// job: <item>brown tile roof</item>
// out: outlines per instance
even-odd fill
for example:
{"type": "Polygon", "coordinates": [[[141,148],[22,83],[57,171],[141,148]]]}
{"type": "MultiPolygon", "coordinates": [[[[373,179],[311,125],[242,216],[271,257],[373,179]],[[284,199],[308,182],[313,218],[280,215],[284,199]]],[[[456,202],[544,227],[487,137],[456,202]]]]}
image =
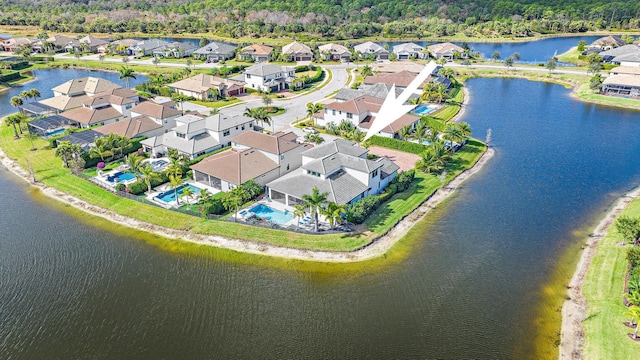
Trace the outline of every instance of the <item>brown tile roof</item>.
{"type": "Polygon", "coordinates": [[[269,46],[260,44],[252,44],[252,45],[242,48],[241,53],[245,54],[256,55],[261,55],[266,56],[270,55],[273,50],[273,48],[269,46]]]}
{"type": "Polygon", "coordinates": [[[610,70],[610,73],[615,75],[619,74],[630,75],[640,75],[640,66],[619,66],[610,70]]]}
{"type": "Polygon", "coordinates": [[[231,141],[250,147],[274,154],[282,154],[301,145],[296,142],[297,136],[294,132],[285,133],[279,132],[272,135],[254,131],[247,131],[232,138],[231,141]]]}
{"type": "Polygon", "coordinates": [[[167,86],[178,89],[200,93],[205,92],[212,88],[220,88],[221,86],[225,86],[229,88],[236,86],[244,86],[242,82],[226,79],[205,74],[198,74],[198,75],[169,84],[167,86]]]}
{"type": "Polygon", "coordinates": [[[80,123],[90,125],[99,123],[108,120],[117,118],[123,115],[112,107],[107,107],[93,110],[88,108],[81,107],[64,112],[60,114],[62,116],[80,123]]]}
{"type": "Polygon", "coordinates": [[[151,101],[145,101],[140,103],[131,109],[131,112],[135,112],[140,114],[149,116],[154,118],[161,119],[168,118],[177,115],[181,115],[182,112],[171,107],[170,107],[173,103],[158,104],[151,101]]]}
{"type": "Polygon", "coordinates": [[[103,78],[89,77],[84,77],[70,80],[53,88],[52,90],[64,94],[70,94],[70,95],[82,93],[97,94],[111,89],[120,88],[122,87],[103,78]]]}
{"type": "Polygon", "coordinates": [[[378,112],[383,103],[385,99],[381,99],[366,95],[364,95],[347,101],[341,102],[335,102],[325,105],[325,108],[332,110],[343,111],[348,113],[359,114],[370,112],[378,112]]]}
{"type": "MultiPolygon", "coordinates": [[[[398,132],[401,128],[407,125],[410,125],[420,120],[420,117],[415,115],[409,114],[405,114],[395,121],[383,129],[382,131],[387,133],[394,134],[398,132]]],[[[368,115],[358,126],[368,129],[370,128],[372,123],[376,118],[368,115]]]]}
{"type": "Polygon", "coordinates": [[[213,155],[204,159],[201,162],[191,166],[191,169],[225,180],[233,184],[238,185],[248,181],[275,169],[280,166],[256,149],[250,149],[239,151],[234,149],[230,149],[213,155]]]}
{"type": "Polygon", "coordinates": [[[428,46],[427,49],[431,52],[435,54],[442,54],[444,53],[457,51],[458,52],[463,52],[464,50],[463,48],[459,46],[449,42],[445,42],[447,43],[441,43],[428,46]]]}
{"type": "Polygon", "coordinates": [[[396,73],[406,71],[417,74],[421,72],[424,67],[424,65],[412,62],[391,62],[387,63],[376,63],[371,65],[371,68],[374,73],[396,73]]]}
{"type": "Polygon", "coordinates": [[[54,108],[62,111],[69,110],[75,108],[81,107],[84,101],[90,98],[86,95],[74,96],[62,96],[57,96],[39,101],[41,103],[54,108]]]}
{"type": "Polygon", "coordinates": [[[114,95],[110,95],[105,93],[102,93],[88,99],[83,102],[84,105],[91,106],[102,104],[107,104],[105,103],[120,105],[132,103],[135,103],[135,100],[114,95]]]}
{"type": "MultiPolygon", "coordinates": [[[[369,76],[364,79],[364,84],[369,85],[381,83],[391,85],[395,84],[398,87],[406,87],[416,78],[417,74],[406,70],[395,73],[381,74],[377,76],[369,76]]],[[[427,79],[422,85],[426,84],[428,81],[427,79]]]]}
{"type": "Polygon", "coordinates": [[[303,53],[310,54],[312,53],[310,47],[297,41],[295,41],[282,47],[282,53],[284,54],[288,54],[303,53]]]}
{"type": "Polygon", "coordinates": [[[94,129],[96,131],[106,135],[112,133],[127,137],[128,138],[132,138],[150,131],[164,127],[146,116],[138,116],[138,117],[126,119],[116,122],[98,127],[94,129]]]}
{"type": "Polygon", "coordinates": [[[607,45],[623,46],[625,43],[620,37],[610,35],[598,39],[594,41],[591,45],[600,45],[598,46],[607,45]]]}

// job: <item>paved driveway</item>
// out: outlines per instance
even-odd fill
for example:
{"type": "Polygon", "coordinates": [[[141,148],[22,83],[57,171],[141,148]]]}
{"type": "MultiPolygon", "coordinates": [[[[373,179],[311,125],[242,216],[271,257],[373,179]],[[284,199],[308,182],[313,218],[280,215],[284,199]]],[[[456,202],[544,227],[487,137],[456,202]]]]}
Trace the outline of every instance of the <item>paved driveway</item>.
{"type": "Polygon", "coordinates": [[[369,148],[369,153],[374,154],[380,156],[386,156],[395,163],[399,166],[401,171],[405,171],[414,168],[416,161],[420,158],[418,155],[385,148],[373,146],[369,148]]]}

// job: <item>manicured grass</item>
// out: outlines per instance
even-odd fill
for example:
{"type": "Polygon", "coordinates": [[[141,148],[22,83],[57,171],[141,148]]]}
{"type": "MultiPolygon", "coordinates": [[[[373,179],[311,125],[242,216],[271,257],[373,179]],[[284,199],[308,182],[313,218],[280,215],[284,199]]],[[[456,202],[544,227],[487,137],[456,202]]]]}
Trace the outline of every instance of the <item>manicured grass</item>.
{"type": "MultiPolygon", "coordinates": [[[[365,223],[370,230],[377,234],[382,234],[391,229],[400,220],[432,195],[442,185],[438,174],[427,174],[420,172],[416,172],[416,176],[410,188],[401,193],[396,194],[386,203],[381,205],[374,214],[367,219],[365,223]]],[[[472,167],[486,150],[486,146],[478,140],[470,139],[468,143],[460,151],[456,152],[446,168],[447,172],[446,182],[449,182],[464,170],[472,167]]]]}
{"type": "Polygon", "coordinates": [[[212,108],[218,108],[235,104],[240,103],[243,101],[235,97],[232,98],[219,100],[215,101],[208,101],[192,100],[188,102],[212,108]]]}
{"type": "Polygon", "coordinates": [[[565,62],[573,63],[577,64],[582,62],[583,61],[579,60],[579,56],[581,56],[581,53],[577,51],[577,46],[575,46],[570,49],[564,53],[557,56],[558,61],[565,62]]]}
{"type": "MultiPolygon", "coordinates": [[[[627,267],[626,255],[630,245],[623,246],[617,245],[623,240],[612,225],[605,237],[600,242],[586,276],[583,288],[583,294],[587,300],[587,311],[586,318],[583,322],[585,332],[584,359],[638,359],[640,352],[640,344],[630,339],[627,334],[632,333],[633,329],[625,327],[622,323],[631,319],[624,315],[626,309],[622,302],[622,298],[624,291],[624,283],[627,267]]],[[[640,217],[640,199],[636,199],[627,206],[622,215],[640,217]]]]}
{"type": "Polygon", "coordinates": [[[576,97],[583,100],[596,103],[605,105],[618,106],[640,110],[640,100],[634,99],[630,99],[619,97],[609,96],[598,94],[593,93],[590,89],[588,83],[584,83],[579,86],[575,92],[576,97]]]}

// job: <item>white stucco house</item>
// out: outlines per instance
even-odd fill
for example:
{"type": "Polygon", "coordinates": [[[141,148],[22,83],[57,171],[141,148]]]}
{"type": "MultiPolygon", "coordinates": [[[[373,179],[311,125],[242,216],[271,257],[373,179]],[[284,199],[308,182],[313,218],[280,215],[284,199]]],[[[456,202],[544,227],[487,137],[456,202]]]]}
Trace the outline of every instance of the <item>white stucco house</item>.
{"type": "Polygon", "coordinates": [[[266,63],[260,63],[247,68],[244,71],[245,82],[246,86],[257,90],[273,92],[289,88],[295,76],[295,71],[293,67],[288,67],[266,63]]]}

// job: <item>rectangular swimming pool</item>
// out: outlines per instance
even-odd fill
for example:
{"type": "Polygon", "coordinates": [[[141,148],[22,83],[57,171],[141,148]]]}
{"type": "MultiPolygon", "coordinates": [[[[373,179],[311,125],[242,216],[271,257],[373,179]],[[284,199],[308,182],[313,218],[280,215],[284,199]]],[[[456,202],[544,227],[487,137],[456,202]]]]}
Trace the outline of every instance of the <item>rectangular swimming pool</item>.
{"type": "Polygon", "coordinates": [[[262,204],[259,204],[248,211],[255,213],[257,217],[266,219],[270,221],[274,222],[280,225],[283,225],[294,219],[293,213],[288,211],[284,212],[274,209],[266,205],[262,204]]]}
{"type": "Polygon", "coordinates": [[[135,175],[131,173],[129,173],[117,172],[113,174],[108,176],[107,181],[111,182],[112,183],[118,183],[135,179],[135,175]]]}
{"type": "MultiPolygon", "coordinates": [[[[155,197],[162,202],[169,203],[173,201],[176,201],[176,193],[173,189],[164,192],[155,197]]],[[[177,188],[177,193],[178,197],[182,196],[185,188],[188,188],[192,190],[195,197],[199,194],[202,189],[196,186],[191,184],[186,184],[188,185],[183,185],[177,188]]]]}
{"type": "Polygon", "coordinates": [[[440,108],[440,106],[431,104],[427,105],[423,104],[420,104],[415,108],[413,112],[417,115],[426,115],[440,108]]]}

